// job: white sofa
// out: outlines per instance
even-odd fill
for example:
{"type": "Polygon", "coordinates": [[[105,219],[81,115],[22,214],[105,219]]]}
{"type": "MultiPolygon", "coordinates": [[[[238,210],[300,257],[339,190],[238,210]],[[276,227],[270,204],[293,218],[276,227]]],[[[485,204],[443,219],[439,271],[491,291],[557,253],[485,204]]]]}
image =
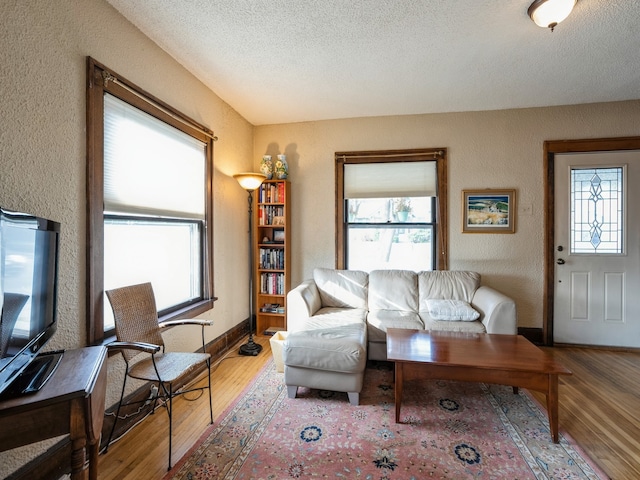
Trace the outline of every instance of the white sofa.
{"type": "Polygon", "coordinates": [[[283,347],[283,359],[285,367],[285,383],[288,387],[290,396],[294,397],[298,386],[348,392],[351,403],[357,403],[367,358],[371,360],[386,360],[386,328],[399,328],[506,334],[517,334],[516,306],[512,299],[490,287],[481,285],[479,273],[464,271],[438,271],[378,270],[369,272],[316,268],[312,277],[290,291],[287,297],[287,328],[289,333],[283,347]]]}

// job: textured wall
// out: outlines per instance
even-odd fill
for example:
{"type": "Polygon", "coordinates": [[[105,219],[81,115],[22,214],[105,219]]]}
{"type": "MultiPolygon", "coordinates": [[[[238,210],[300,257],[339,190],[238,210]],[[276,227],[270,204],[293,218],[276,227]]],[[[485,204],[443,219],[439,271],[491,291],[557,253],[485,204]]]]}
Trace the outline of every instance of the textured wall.
{"type": "MultiPolygon", "coordinates": [[[[210,340],[247,318],[246,193],[230,175],[251,168],[253,127],[135,28],[103,0],[23,0],[2,1],[0,38],[0,205],[6,208],[22,210],[59,221],[62,225],[60,260],[59,329],[50,343],[50,348],[74,348],[84,345],[85,335],[85,103],[86,56],[90,56],[213,130],[220,139],[214,146],[215,178],[214,207],[216,295],[220,298],[213,310],[202,316],[216,320],[216,325],[207,332],[210,340]]],[[[0,479],[44,450],[51,442],[0,453],[0,479]]],[[[172,346],[196,350],[200,332],[173,329],[167,341],[172,346]]],[[[122,372],[121,362],[112,359],[109,366],[108,405],[117,399],[122,372]]]]}
{"type": "Polygon", "coordinates": [[[544,277],[543,254],[544,197],[543,160],[543,141],[548,140],[593,138],[640,135],[640,101],[547,108],[355,119],[263,126],[256,127],[253,156],[258,158],[263,154],[287,153],[292,185],[293,247],[292,286],[309,277],[315,266],[331,267],[335,266],[335,181],[334,152],[347,151],[444,147],[448,149],[449,225],[449,268],[474,270],[482,273],[483,281],[513,297],[517,302],[519,327],[541,327],[544,277]],[[462,234],[462,190],[471,188],[516,188],[519,209],[516,234],[462,234]],[[531,214],[522,214],[523,207],[530,207],[531,214]]]}
{"type": "MultiPolygon", "coordinates": [[[[85,344],[85,66],[87,54],[215,131],[220,139],[215,145],[214,229],[216,294],[220,297],[214,310],[202,316],[217,321],[207,337],[214,338],[246,318],[246,194],[229,175],[256,167],[262,153],[287,153],[290,164],[294,203],[293,262],[294,284],[309,276],[314,266],[334,266],[334,179],[333,152],[343,150],[437,147],[449,148],[450,268],[480,270],[486,282],[517,298],[521,326],[540,326],[542,302],[542,239],[543,217],[542,141],[552,139],[639,135],[640,102],[634,102],[509,111],[374,118],[267,126],[255,129],[102,0],[11,0],[3,2],[0,37],[0,206],[28,211],[63,223],[60,264],[59,327],[50,348],[73,348],[85,344]],[[532,216],[519,215],[516,235],[460,235],[461,188],[517,188],[519,205],[532,205],[532,216]]],[[[43,451],[50,442],[0,453],[1,478],[43,451]]],[[[115,400],[122,371],[118,361],[110,361],[108,405],[115,400]]],[[[196,349],[197,336],[183,332],[169,337],[171,347],[196,349]]]]}

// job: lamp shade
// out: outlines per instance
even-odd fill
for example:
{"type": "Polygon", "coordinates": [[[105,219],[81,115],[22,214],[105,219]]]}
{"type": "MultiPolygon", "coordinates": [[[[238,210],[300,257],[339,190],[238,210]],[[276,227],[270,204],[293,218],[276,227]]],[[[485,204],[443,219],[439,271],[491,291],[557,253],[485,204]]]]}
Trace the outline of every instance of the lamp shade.
{"type": "Polygon", "coordinates": [[[259,187],[263,182],[266,178],[266,176],[262,174],[249,172],[232,175],[238,182],[242,188],[248,191],[252,191],[259,187]]]}
{"type": "Polygon", "coordinates": [[[536,0],[529,6],[528,13],[532,20],[540,27],[553,29],[554,27],[568,17],[578,0],[536,0]]]}

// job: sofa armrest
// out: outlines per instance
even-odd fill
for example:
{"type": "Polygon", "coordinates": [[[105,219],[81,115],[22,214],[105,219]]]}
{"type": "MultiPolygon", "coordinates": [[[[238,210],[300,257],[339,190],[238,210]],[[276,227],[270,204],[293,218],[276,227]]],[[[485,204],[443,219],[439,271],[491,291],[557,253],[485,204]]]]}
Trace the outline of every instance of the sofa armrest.
{"type": "Polygon", "coordinates": [[[318,311],[321,307],[321,298],[317,286],[313,280],[307,280],[288,292],[287,297],[287,331],[298,331],[304,329],[306,321],[318,311]]]}
{"type": "Polygon", "coordinates": [[[481,320],[485,327],[487,333],[508,334],[517,334],[517,319],[515,302],[509,297],[488,286],[480,286],[475,292],[471,302],[474,308],[482,314],[481,320]]]}

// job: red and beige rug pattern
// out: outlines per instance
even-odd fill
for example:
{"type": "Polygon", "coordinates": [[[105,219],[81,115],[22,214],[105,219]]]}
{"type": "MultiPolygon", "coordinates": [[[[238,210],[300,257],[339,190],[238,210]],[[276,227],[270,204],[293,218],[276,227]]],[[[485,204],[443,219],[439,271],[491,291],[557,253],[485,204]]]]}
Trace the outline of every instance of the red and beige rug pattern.
{"type": "Polygon", "coordinates": [[[400,424],[395,423],[393,376],[389,365],[381,364],[367,369],[359,406],[350,406],[345,393],[300,389],[296,399],[287,398],[282,374],[276,372],[271,361],[252,384],[203,436],[196,445],[166,476],[164,480],[353,478],[369,480],[414,479],[602,479],[607,478],[572,440],[561,432],[560,444],[552,444],[545,412],[525,391],[514,395],[511,387],[446,381],[406,382],[400,424]]]}

